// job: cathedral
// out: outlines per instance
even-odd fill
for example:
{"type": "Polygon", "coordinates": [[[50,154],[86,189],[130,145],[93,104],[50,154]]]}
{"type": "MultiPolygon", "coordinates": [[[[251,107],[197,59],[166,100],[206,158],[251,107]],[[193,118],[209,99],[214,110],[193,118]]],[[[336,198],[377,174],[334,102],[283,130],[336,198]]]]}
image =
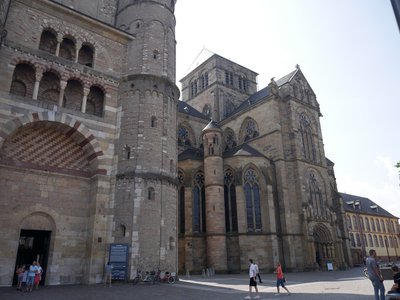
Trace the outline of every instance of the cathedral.
{"type": "Polygon", "coordinates": [[[176,85],[175,0],[4,0],[0,5],[0,230],[2,241],[0,248],[0,287],[15,284],[15,268],[38,260],[44,269],[42,285],[93,283],[102,282],[105,264],[109,261],[113,264],[113,279],[131,280],[138,270],[168,270],[180,273],[199,273],[210,267],[218,273],[237,273],[247,271],[249,257],[253,258],[262,270],[271,271],[279,260],[287,271],[326,269],[328,264],[336,269],[352,266],[343,203],[337,189],[332,162],[325,157],[320,121],[321,113],[317,98],[299,66],[278,80],[274,78],[261,89],[257,88],[257,73],[212,52],[180,81],[181,89],[176,85]]]}

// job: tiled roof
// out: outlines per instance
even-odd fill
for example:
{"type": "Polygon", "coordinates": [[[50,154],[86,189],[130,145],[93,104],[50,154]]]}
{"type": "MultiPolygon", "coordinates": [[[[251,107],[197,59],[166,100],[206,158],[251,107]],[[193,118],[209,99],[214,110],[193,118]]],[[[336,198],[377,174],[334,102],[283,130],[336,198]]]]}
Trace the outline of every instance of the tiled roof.
{"type": "Polygon", "coordinates": [[[339,193],[343,200],[344,204],[344,208],[346,212],[360,213],[379,216],[385,217],[398,218],[396,217],[378,205],[371,200],[367,198],[349,194],[343,193],[339,193]]]}

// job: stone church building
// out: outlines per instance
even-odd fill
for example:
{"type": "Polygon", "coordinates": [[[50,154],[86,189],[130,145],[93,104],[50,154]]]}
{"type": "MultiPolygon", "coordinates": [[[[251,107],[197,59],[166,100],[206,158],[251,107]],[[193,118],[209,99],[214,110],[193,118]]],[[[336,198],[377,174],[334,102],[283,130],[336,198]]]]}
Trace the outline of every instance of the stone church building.
{"type": "Polygon", "coordinates": [[[342,203],[336,187],[332,162],[325,157],[320,122],[321,113],[314,93],[299,67],[280,79],[271,81],[265,88],[257,90],[256,73],[240,65],[214,54],[181,80],[181,94],[176,84],[175,0],[3,0],[0,5],[0,262],[0,286],[13,285],[16,266],[38,260],[44,269],[42,284],[101,283],[105,263],[110,259],[116,267],[116,278],[132,279],[138,270],[160,269],[180,272],[202,272],[203,268],[213,267],[217,273],[246,271],[248,258],[254,258],[262,269],[268,271],[280,260],[288,271],[313,270],[331,262],[336,269],[351,265],[342,203]]]}

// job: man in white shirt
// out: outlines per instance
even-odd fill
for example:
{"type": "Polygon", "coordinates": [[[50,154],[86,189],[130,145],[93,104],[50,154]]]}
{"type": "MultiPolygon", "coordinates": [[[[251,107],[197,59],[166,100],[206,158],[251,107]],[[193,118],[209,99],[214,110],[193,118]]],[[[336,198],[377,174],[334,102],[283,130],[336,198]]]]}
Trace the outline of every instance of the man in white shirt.
{"type": "Polygon", "coordinates": [[[256,299],[260,298],[258,294],[257,282],[256,277],[257,279],[257,266],[254,264],[252,259],[249,259],[250,264],[249,269],[249,275],[250,279],[249,286],[249,295],[244,298],[247,299],[251,299],[252,289],[253,285],[254,286],[256,294],[257,295],[253,298],[256,299]]]}

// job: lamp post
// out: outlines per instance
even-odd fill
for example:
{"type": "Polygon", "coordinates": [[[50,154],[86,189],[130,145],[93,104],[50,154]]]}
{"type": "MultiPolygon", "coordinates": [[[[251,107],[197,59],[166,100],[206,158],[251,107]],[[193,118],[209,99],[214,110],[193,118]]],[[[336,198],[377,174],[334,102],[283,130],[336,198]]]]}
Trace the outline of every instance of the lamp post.
{"type": "Polygon", "coordinates": [[[388,247],[388,242],[386,236],[384,240],[386,248],[388,257],[388,262],[390,262],[390,257],[388,247]]]}

